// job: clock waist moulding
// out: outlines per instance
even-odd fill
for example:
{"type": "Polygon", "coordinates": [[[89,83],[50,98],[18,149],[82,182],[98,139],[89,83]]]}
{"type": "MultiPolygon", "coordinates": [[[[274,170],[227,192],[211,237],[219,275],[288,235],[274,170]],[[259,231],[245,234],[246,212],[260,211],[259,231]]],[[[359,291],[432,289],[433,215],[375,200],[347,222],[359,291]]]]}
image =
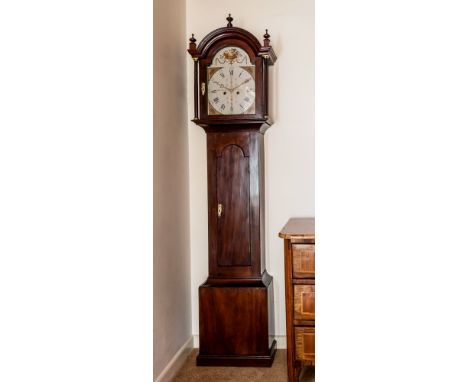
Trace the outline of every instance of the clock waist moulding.
{"type": "Polygon", "coordinates": [[[199,326],[200,344],[197,365],[214,366],[271,366],[275,355],[273,281],[265,268],[264,133],[272,124],[268,116],[268,67],[276,62],[276,56],[270,44],[268,30],[264,36],[263,46],[251,32],[232,26],[233,19],[229,14],[227,27],[217,29],[208,34],[197,47],[194,35],[190,38],[188,51],[194,60],[194,87],[195,115],[193,121],[207,132],[209,273],[207,280],[199,288],[199,326]]]}

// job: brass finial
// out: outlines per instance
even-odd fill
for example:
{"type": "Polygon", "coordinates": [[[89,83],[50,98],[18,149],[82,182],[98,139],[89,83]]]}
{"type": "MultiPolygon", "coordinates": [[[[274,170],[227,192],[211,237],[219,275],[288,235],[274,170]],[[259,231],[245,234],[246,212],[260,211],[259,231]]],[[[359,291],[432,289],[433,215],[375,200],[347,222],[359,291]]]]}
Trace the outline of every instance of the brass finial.
{"type": "Polygon", "coordinates": [[[263,37],[266,39],[269,39],[270,37],[270,35],[268,33],[268,29],[266,29],[266,32],[263,37]]]}
{"type": "Polygon", "coordinates": [[[193,33],[192,32],[192,37],[188,40],[192,43],[195,43],[197,41],[196,38],[195,38],[193,33]]]}
{"type": "Polygon", "coordinates": [[[228,16],[226,19],[228,22],[227,27],[232,27],[233,25],[232,26],[233,17],[232,19],[230,12],[228,16]]]}

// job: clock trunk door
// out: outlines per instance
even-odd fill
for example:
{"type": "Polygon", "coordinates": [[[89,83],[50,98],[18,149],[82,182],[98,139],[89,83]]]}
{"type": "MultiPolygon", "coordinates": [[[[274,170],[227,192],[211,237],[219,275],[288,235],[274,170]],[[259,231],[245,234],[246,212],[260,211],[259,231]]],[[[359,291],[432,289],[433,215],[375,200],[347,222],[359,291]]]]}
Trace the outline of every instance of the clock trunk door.
{"type": "Polygon", "coordinates": [[[217,156],[216,167],[217,217],[217,258],[218,266],[224,267],[251,266],[250,219],[250,183],[249,156],[245,156],[242,148],[235,144],[228,144],[222,149],[221,153],[217,156]]]}

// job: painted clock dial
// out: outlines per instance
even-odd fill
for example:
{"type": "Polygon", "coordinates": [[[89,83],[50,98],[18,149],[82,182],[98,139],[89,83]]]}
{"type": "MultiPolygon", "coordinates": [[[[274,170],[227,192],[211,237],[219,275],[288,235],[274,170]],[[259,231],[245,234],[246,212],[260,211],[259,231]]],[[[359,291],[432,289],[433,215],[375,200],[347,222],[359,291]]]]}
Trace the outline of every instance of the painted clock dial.
{"type": "Polygon", "coordinates": [[[210,66],[207,69],[208,73],[208,115],[228,115],[255,114],[255,66],[251,64],[248,54],[241,48],[233,46],[228,46],[218,51],[215,55],[210,66]]]}

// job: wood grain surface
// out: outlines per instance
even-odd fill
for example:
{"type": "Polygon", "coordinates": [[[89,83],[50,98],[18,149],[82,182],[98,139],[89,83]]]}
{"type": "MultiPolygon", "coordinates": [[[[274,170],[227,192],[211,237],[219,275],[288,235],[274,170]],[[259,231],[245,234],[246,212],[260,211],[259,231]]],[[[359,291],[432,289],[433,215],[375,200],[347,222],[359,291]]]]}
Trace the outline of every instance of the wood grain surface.
{"type": "Polygon", "coordinates": [[[293,278],[309,278],[314,277],[315,273],[315,244],[292,244],[293,264],[293,278]]]}
{"type": "Polygon", "coordinates": [[[217,242],[218,264],[222,266],[250,266],[250,215],[249,190],[250,186],[249,171],[249,157],[245,157],[241,147],[231,144],[224,147],[222,153],[217,159],[217,199],[219,207],[217,227],[217,242]]]}
{"type": "Polygon", "coordinates": [[[296,327],[295,330],[296,352],[296,357],[301,360],[306,361],[311,361],[313,364],[315,361],[315,328],[311,327],[296,327]]]}
{"type": "Polygon", "coordinates": [[[285,284],[286,312],[287,352],[288,382],[298,382],[301,373],[306,365],[315,365],[315,218],[291,218],[279,234],[284,240],[285,284]]]}
{"type": "Polygon", "coordinates": [[[291,218],[279,233],[279,236],[284,239],[300,238],[315,239],[315,218],[291,218]]]}
{"type": "Polygon", "coordinates": [[[315,285],[294,285],[294,319],[299,320],[315,320],[315,285]]]}

